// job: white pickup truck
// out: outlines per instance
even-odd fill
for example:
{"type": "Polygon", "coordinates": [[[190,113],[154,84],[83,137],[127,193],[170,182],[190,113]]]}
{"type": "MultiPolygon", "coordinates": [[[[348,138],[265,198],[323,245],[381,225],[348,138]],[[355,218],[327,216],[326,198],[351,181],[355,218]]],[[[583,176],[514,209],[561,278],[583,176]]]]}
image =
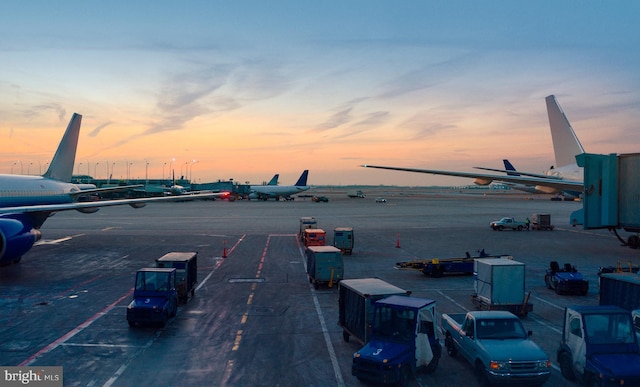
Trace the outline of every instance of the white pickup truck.
{"type": "Polygon", "coordinates": [[[445,338],[445,345],[448,355],[454,358],[459,352],[474,367],[479,385],[484,386],[496,383],[512,385],[524,384],[529,385],[542,385],[550,378],[551,364],[548,356],[530,339],[531,333],[526,331],[518,318],[509,311],[474,311],[458,314],[442,314],[441,325],[441,330],[445,338]]]}
{"type": "Polygon", "coordinates": [[[528,224],[524,222],[516,221],[516,219],[512,217],[504,217],[497,221],[492,221],[489,226],[496,231],[501,231],[506,228],[509,228],[513,230],[521,231],[529,228],[528,224]]]}

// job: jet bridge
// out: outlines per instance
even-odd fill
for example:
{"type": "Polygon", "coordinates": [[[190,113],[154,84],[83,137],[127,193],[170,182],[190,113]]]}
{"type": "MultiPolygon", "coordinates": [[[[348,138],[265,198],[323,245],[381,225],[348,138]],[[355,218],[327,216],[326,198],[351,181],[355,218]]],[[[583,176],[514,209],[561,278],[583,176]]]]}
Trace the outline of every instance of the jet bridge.
{"type": "Polygon", "coordinates": [[[633,248],[640,248],[640,239],[638,235],[640,231],[640,178],[637,172],[640,168],[640,153],[628,154],[616,154],[602,155],[584,153],[576,156],[577,164],[584,169],[583,209],[576,211],[572,213],[570,223],[575,226],[580,224],[586,229],[609,228],[624,243],[633,248]],[[626,242],[616,233],[619,228],[637,234],[631,235],[626,242]]]}

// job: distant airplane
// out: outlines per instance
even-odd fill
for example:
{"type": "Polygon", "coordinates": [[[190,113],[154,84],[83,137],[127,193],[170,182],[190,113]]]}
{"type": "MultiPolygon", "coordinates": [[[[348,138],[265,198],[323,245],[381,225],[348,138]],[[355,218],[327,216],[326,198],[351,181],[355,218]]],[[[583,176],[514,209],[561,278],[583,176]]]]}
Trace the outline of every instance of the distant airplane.
{"type": "Polygon", "coordinates": [[[506,183],[520,184],[532,187],[539,192],[551,194],[568,193],[574,196],[579,196],[583,190],[583,169],[576,164],[575,156],[585,152],[568,120],[558,103],[554,95],[545,97],[555,156],[557,168],[551,167],[545,174],[541,174],[519,171],[514,176],[513,171],[485,168],[481,169],[505,173],[507,175],[498,175],[477,173],[397,167],[369,165],[361,165],[362,167],[432,174],[473,178],[476,185],[488,185],[494,181],[506,183]]]}
{"type": "Polygon", "coordinates": [[[266,184],[271,186],[276,185],[278,185],[279,174],[275,174],[271,180],[266,184]]]}
{"type": "MultiPolygon", "coordinates": [[[[290,196],[310,189],[307,185],[308,170],[304,170],[295,185],[289,186],[267,185],[251,185],[250,190],[249,199],[257,199],[268,200],[269,198],[273,198],[277,200],[280,198],[290,199],[290,196]]],[[[277,174],[274,179],[278,176],[277,174]]]]}
{"type": "MultiPolygon", "coordinates": [[[[55,154],[45,174],[41,176],[26,175],[0,175],[0,266],[19,261],[41,237],[40,228],[49,216],[59,211],[74,210],[85,213],[94,213],[101,207],[127,204],[135,208],[143,207],[146,202],[162,200],[175,200],[175,198],[166,197],[78,202],[79,198],[104,192],[123,189],[120,187],[100,189],[82,185],[83,190],[76,184],[70,183],[73,170],[82,116],[74,113],[55,154]]],[[[224,193],[211,193],[196,196],[202,198],[222,195],[224,193]]]]}

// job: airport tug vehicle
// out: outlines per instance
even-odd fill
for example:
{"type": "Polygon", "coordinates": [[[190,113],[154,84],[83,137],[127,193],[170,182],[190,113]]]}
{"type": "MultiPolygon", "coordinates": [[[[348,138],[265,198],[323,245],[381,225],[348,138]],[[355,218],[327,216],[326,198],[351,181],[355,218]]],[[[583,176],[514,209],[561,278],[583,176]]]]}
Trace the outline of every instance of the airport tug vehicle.
{"type": "Polygon", "coordinates": [[[394,295],[374,302],[374,314],[369,340],[361,349],[354,353],[352,364],[352,374],[360,380],[372,383],[393,384],[406,387],[417,371],[432,372],[436,370],[441,354],[441,348],[436,333],[436,302],[432,300],[405,296],[394,295]]]}
{"type": "Polygon", "coordinates": [[[169,319],[177,314],[178,294],[176,287],[176,278],[177,272],[175,268],[141,268],[136,274],[135,285],[133,299],[127,308],[127,320],[130,326],[154,324],[164,327],[169,319]]]}

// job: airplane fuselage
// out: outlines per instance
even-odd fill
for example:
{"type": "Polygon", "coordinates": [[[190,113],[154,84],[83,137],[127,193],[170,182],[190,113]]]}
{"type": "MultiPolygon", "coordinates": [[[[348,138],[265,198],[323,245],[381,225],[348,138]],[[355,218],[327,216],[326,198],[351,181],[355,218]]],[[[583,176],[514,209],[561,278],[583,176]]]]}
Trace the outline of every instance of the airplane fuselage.
{"type": "Polygon", "coordinates": [[[27,206],[72,203],[74,201],[72,194],[81,191],[75,184],[62,182],[45,178],[40,176],[8,175],[0,175],[0,208],[9,207],[27,206]]]}

